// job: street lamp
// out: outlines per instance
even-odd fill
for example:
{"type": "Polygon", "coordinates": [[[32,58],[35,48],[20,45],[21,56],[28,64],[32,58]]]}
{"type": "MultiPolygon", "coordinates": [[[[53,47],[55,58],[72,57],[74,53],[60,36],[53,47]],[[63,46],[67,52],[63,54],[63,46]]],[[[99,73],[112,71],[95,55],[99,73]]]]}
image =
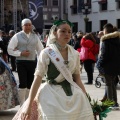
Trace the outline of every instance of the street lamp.
{"type": "Polygon", "coordinates": [[[90,14],[91,10],[90,6],[88,5],[90,4],[84,4],[84,5],[82,9],[82,13],[86,16],[84,17],[85,25],[85,32],[88,32],[88,23],[89,19],[87,15],[90,14]]]}

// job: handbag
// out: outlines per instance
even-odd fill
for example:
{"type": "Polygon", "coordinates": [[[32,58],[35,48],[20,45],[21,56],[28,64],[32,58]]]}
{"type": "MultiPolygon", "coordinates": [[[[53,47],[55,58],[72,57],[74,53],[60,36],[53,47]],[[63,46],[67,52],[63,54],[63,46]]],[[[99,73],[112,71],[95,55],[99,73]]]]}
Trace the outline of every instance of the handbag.
{"type": "Polygon", "coordinates": [[[82,60],[83,61],[88,59],[89,57],[89,48],[83,46],[81,47],[80,56],[80,60],[82,60]]]}

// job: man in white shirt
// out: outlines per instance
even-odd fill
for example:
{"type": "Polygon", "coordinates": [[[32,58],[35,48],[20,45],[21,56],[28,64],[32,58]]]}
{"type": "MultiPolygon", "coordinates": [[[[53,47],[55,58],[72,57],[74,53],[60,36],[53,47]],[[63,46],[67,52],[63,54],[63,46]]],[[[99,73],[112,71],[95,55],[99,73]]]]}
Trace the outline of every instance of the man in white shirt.
{"type": "Polygon", "coordinates": [[[23,19],[21,23],[22,29],[23,30],[17,33],[12,37],[8,46],[8,53],[11,55],[16,57],[17,68],[19,80],[19,89],[20,105],[22,105],[28,96],[30,87],[31,87],[33,81],[35,69],[36,67],[36,59],[39,55],[41,51],[43,48],[43,46],[37,35],[32,31],[32,24],[31,20],[26,18],[27,19],[23,19]],[[36,54],[36,52],[37,53],[37,57],[36,54]]]}

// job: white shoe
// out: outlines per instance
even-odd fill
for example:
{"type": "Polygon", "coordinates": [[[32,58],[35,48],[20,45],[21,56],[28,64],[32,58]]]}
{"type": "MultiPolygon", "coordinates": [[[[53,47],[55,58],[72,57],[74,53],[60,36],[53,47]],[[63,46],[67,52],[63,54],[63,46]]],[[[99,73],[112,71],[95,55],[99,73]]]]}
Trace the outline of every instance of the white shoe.
{"type": "Polygon", "coordinates": [[[120,110],[119,104],[118,103],[112,106],[108,108],[112,109],[110,110],[120,110]]]}
{"type": "Polygon", "coordinates": [[[26,90],[25,101],[27,99],[29,95],[29,91],[31,90],[27,89],[26,90]]]}

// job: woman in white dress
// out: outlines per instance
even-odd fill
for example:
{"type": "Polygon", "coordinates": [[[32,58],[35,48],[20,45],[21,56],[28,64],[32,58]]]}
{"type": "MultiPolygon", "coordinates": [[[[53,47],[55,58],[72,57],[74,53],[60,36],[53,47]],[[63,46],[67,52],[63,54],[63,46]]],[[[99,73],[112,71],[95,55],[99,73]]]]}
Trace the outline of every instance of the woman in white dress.
{"type": "Polygon", "coordinates": [[[71,29],[72,25],[73,24],[68,21],[64,20],[60,20],[56,21],[51,29],[47,43],[48,47],[43,50],[40,55],[35,73],[34,81],[31,88],[29,96],[27,100],[24,104],[22,108],[16,115],[13,119],[14,120],[20,120],[19,116],[20,118],[21,116],[21,120],[94,120],[93,113],[89,102],[86,96],[86,91],[81,81],[80,76],[80,64],[79,53],[73,49],[70,45],[67,44],[69,41],[71,37],[71,29]],[[46,73],[47,77],[47,81],[44,83],[42,83],[42,79],[46,73]],[[36,104],[32,104],[36,99],[37,101],[37,110],[35,110],[36,108],[36,104]],[[26,103],[26,108],[25,106],[26,103]]]}

